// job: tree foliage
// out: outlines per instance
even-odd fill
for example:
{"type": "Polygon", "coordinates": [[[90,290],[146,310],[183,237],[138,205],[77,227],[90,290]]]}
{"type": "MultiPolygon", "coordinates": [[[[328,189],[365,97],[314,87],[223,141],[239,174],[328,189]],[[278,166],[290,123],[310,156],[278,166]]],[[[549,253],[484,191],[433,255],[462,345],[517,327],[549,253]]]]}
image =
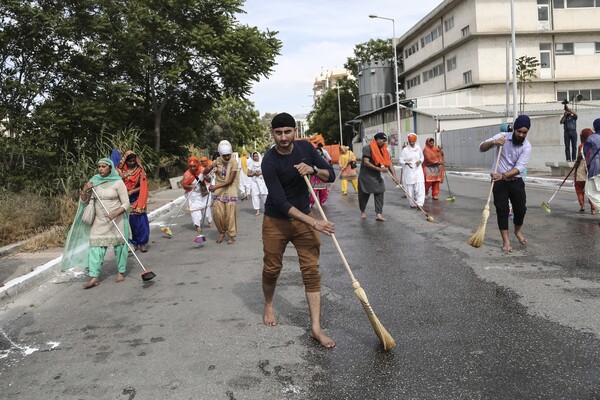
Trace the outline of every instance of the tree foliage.
{"type": "Polygon", "coordinates": [[[330,89],[322,96],[314,109],[310,112],[308,116],[310,131],[314,133],[322,133],[327,144],[340,142],[340,109],[341,107],[342,130],[343,141],[344,145],[350,144],[353,136],[353,128],[345,123],[357,117],[359,111],[358,102],[358,87],[353,79],[342,79],[338,81],[339,89],[339,105],[338,102],[338,88],[330,89]]]}
{"type": "Polygon", "coordinates": [[[199,144],[203,148],[208,148],[211,153],[217,150],[218,143],[222,140],[228,140],[235,149],[240,149],[245,145],[250,145],[256,138],[258,142],[264,142],[266,133],[258,112],[253,108],[253,104],[247,100],[242,100],[232,97],[225,97],[214,109],[205,129],[205,135],[203,135],[199,144]]]}
{"type": "Polygon", "coordinates": [[[270,74],[282,44],[274,32],[240,24],[234,16],[242,11],[243,0],[105,0],[101,2],[89,0],[4,0],[0,5],[0,128],[0,182],[16,190],[35,181],[48,182],[54,179],[64,151],[95,159],[98,155],[94,143],[101,131],[110,135],[133,126],[140,130],[140,139],[159,155],[183,155],[186,144],[201,142],[206,122],[212,115],[212,107],[224,97],[243,99],[248,95],[253,83],[270,74]]]}
{"type": "MultiPolygon", "coordinates": [[[[371,39],[367,42],[358,44],[354,46],[354,56],[348,58],[344,66],[347,70],[351,71],[354,76],[358,76],[359,65],[365,61],[374,60],[389,60],[393,59],[393,51],[391,39],[371,39]]],[[[401,54],[398,54],[399,64],[401,59],[401,54]]]]}
{"type": "MultiPolygon", "coordinates": [[[[315,108],[309,113],[308,118],[311,132],[323,134],[327,143],[339,143],[340,139],[339,114],[337,92],[337,87],[328,90],[320,99],[315,108]]],[[[365,61],[374,60],[384,60],[393,59],[393,51],[391,39],[372,39],[367,42],[354,45],[354,57],[349,57],[344,65],[354,76],[358,76],[359,65],[365,61]]],[[[358,81],[354,79],[339,80],[340,90],[340,98],[342,121],[342,131],[343,141],[345,145],[350,143],[354,135],[352,127],[345,123],[354,119],[359,113],[358,81]]]]}
{"type": "Polygon", "coordinates": [[[517,77],[520,94],[520,113],[524,113],[525,101],[525,85],[531,87],[530,83],[532,82],[534,78],[537,78],[537,69],[540,64],[536,57],[530,57],[525,55],[520,57],[516,59],[516,67],[517,77]]]}

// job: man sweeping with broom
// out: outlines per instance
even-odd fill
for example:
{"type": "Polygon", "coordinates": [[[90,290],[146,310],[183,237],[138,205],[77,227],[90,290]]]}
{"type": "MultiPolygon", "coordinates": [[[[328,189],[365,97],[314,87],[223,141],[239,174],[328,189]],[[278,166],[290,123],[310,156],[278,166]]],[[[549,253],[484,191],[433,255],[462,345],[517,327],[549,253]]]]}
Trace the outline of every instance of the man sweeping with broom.
{"type": "Polygon", "coordinates": [[[513,123],[513,132],[502,132],[481,143],[479,147],[481,152],[486,152],[495,147],[499,153],[498,164],[493,166],[491,175],[493,183],[493,192],[498,224],[503,242],[502,251],[506,253],[512,252],[508,230],[509,200],[512,205],[514,217],[514,233],[520,243],[524,245],[527,241],[521,231],[526,211],[526,198],[525,185],[521,175],[525,170],[531,154],[531,145],[526,138],[531,125],[530,118],[525,115],[519,115],[513,123]]]}
{"type": "Polygon", "coordinates": [[[309,195],[304,176],[315,175],[324,182],[334,182],[335,176],[333,168],[317,151],[309,141],[295,141],[296,131],[296,121],[289,113],[279,113],[271,121],[271,133],[276,145],[265,154],[261,166],[263,175],[268,191],[262,228],[262,235],[264,255],[263,262],[262,284],[265,301],[263,320],[264,324],[271,327],[276,325],[273,299],[277,280],[281,271],[284,251],[290,241],[297,251],[309,309],[311,324],[310,336],[326,348],[334,348],[335,342],[325,334],[320,325],[320,311],[321,291],[319,266],[320,244],[320,232],[330,235],[334,233],[334,224],[326,220],[318,220],[313,217],[309,201],[309,195]]]}

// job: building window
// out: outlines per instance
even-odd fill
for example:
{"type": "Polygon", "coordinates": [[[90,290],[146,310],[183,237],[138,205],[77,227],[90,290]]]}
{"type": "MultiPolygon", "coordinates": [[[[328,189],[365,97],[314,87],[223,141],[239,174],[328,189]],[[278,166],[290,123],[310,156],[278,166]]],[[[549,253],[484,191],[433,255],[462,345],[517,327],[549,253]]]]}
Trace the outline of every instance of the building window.
{"type": "Polygon", "coordinates": [[[407,89],[409,89],[420,84],[420,76],[418,75],[412,78],[407,81],[407,89]]]}
{"type": "Polygon", "coordinates": [[[444,29],[446,32],[453,28],[454,26],[454,18],[452,15],[451,17],[445,20],[444,23],[444,29]]]}
{"type": "Polygon", "coordinates": [[[422,38],[421,39],[421,47],[424,47],[431,42],[438,38],[442,36],[442,27],[441,25],[437,26],[437,27],[422,38]]]}
{"type": "Polygon", "coordinates": [[[462,37],[465,37],[469,35],[470,33],[470,27],[468,24],[467,26],[461,29],[461,33],[462,37]]]}
{"type": "Polygon", "coordinates": [[[549,18],[549,8],[547,4],[547,0],[545,6],[544,4],[540,5],[540,0],[538,0],[538,21],[548,22],[549,18]]]}
{"type": "Polygon", "coordinates": [[[574,44],[572,43],[556,43],[555,46],[555,54],[558,55],[573,55],[574,53],[574,44]]]}
{"type": "Polygon", "coordinates": [[[598,0],[554,0],[553,2],[554,8],[584,8],[599,7],[598,0]]]}
{"type": "Polygon", "coordinates": [[[450,59],[447,60],[447,71],[450,71],[455,69],[457,65],[456,64],[456,56],[455,56],[450,59]]]}
{"type": "Polygon", "coordinates": [[[472,71],[470,70],[464,73],[463,74],[463,83],[466,84],[472,83],[472,71]]]}
{"type": "Polygon", "coordinates": [[[578,89],[580,90],[558,91],[556,93],[557,97],[557,101],[562,101],[566,99],[571,102],[576,101],[578,95],[581,95],[582,97],[581,101],[600,100],[600,89],[578,89]]]}
{"type": "Polygon", "coordinates": [[[423,73],[423,82],[427,82],[428,80],[444,74],[444,64],[442,63],[437,65],[431,69],[424,72],[423,73]]]}
{"type": "Polygon", "coordinates": [[[419,47],[418,41],[412,45],[412,46],[405,50],[405,57],[407,58],[418,51],[419,47]]]}
{"type": "Polygon", "coordinates": [[[596,54],[600,53],[600,42],[596,42],[595,45],[595,52],[596,54]]]}

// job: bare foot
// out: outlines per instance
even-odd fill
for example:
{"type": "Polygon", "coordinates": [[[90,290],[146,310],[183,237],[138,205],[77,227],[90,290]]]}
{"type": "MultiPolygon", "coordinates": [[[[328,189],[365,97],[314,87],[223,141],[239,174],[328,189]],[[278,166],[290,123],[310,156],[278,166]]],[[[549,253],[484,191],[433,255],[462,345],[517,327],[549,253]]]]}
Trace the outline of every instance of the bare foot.
{"type": "Polygon", "coordinates": [[[212,228],[212,223],[208,223],[208,227],[209,229],[212,228]]]}
{"type": "Polygon", "coordinates": [[[364,220],[365,218],[366,220],[366,214],[365,212],[361,212],[360,218],[364,220]]]}
{"type": "Polygon", "coordinates": [[[115,282],[121,282],[125,280],[125,276],[121,273],[118,273],[116,278],[115,282]]]}
{"type": "Polygon", "coordinates": [[[272,327],[276,325],[277,323],[276,318],[274,312],[273,306],[271,304],[270,306],[265,304],[263,319],[264,324],[272,327]]]}
{"type": "Polygon", "coordinates": [[[235,241],[236,240],[232,237],[230,237],[227,242],[228,245],[233,244],[235,241]]]}
{"type": "Polygon", "coordinates": [[[224,236],[223,234],[219,234],[218,239],[217,238],[216,243],[221,243],[223,240],[224,236]]]}
{"type": "Polygon", "coordinates": [[[375,220],[383,222],[387,221],[386,220],[381,214],[377,214],[375,220]]]}
{"type": "Polygon", "coordinates": [[[258,209],[255,214],[255,216],[259,216],[260,215],[260,211],[258,209]]]}
{"type": "Polygon", "coordinates": [[[512,253],[512,248],[510,244],[504,244],[502,247],[502,251],[505,253],[512,253]]]}
{"type": "Polygon", "coordinates": [[[144,253],[147,252],[147,247],[146,249],[145,245],[142,245],[139,247],[142,253],[143,251],[144,253]]]}
{"type": "Polygon", "coordinates": [[[514,233],[518,240],[522,245],[525,245],[527,242],[527,240],[521,232],[516,232],[514,233]]]}
{"type": "Polygon", "coordinates": [[[319,342],[322,346],[329,349],[335,347],[335,341],[327,336],[321,329],[319,332],[311,331],[310,337],[315,340],[319,342]]]}
{"type": "Polygon", "coordinates": [[[88,289],[99,285],[99,278],[95,277],[93,278],[91,278],[90,281],[83,285],[84,289],[88,289]]]}

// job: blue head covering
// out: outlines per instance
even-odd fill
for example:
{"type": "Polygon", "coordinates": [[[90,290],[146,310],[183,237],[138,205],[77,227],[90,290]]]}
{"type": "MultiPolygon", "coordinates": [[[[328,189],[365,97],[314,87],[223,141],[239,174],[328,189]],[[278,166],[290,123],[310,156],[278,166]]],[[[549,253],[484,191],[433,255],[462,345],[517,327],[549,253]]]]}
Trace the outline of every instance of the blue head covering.
{"type": "Polygon", "coordinates": [[[122,156],[118,149],[114,148],[111,153],[110,158],[112,161],[114,166],[118,166],[121,160],[122,156]]]}
{"type": "Polygon", "coordinates": [[[528,129],[530,128],[531,124],[530,118],[526,115],[519,115],[515,120],[513,126],[513,131],[515,131],[519,129],[524,127],[528,129]]]}
{"type": "Polygon", "coordinates": [[[600,133],[600,118],[598,118],[593,121],[593,125],[595,133],[600,133]]]}

